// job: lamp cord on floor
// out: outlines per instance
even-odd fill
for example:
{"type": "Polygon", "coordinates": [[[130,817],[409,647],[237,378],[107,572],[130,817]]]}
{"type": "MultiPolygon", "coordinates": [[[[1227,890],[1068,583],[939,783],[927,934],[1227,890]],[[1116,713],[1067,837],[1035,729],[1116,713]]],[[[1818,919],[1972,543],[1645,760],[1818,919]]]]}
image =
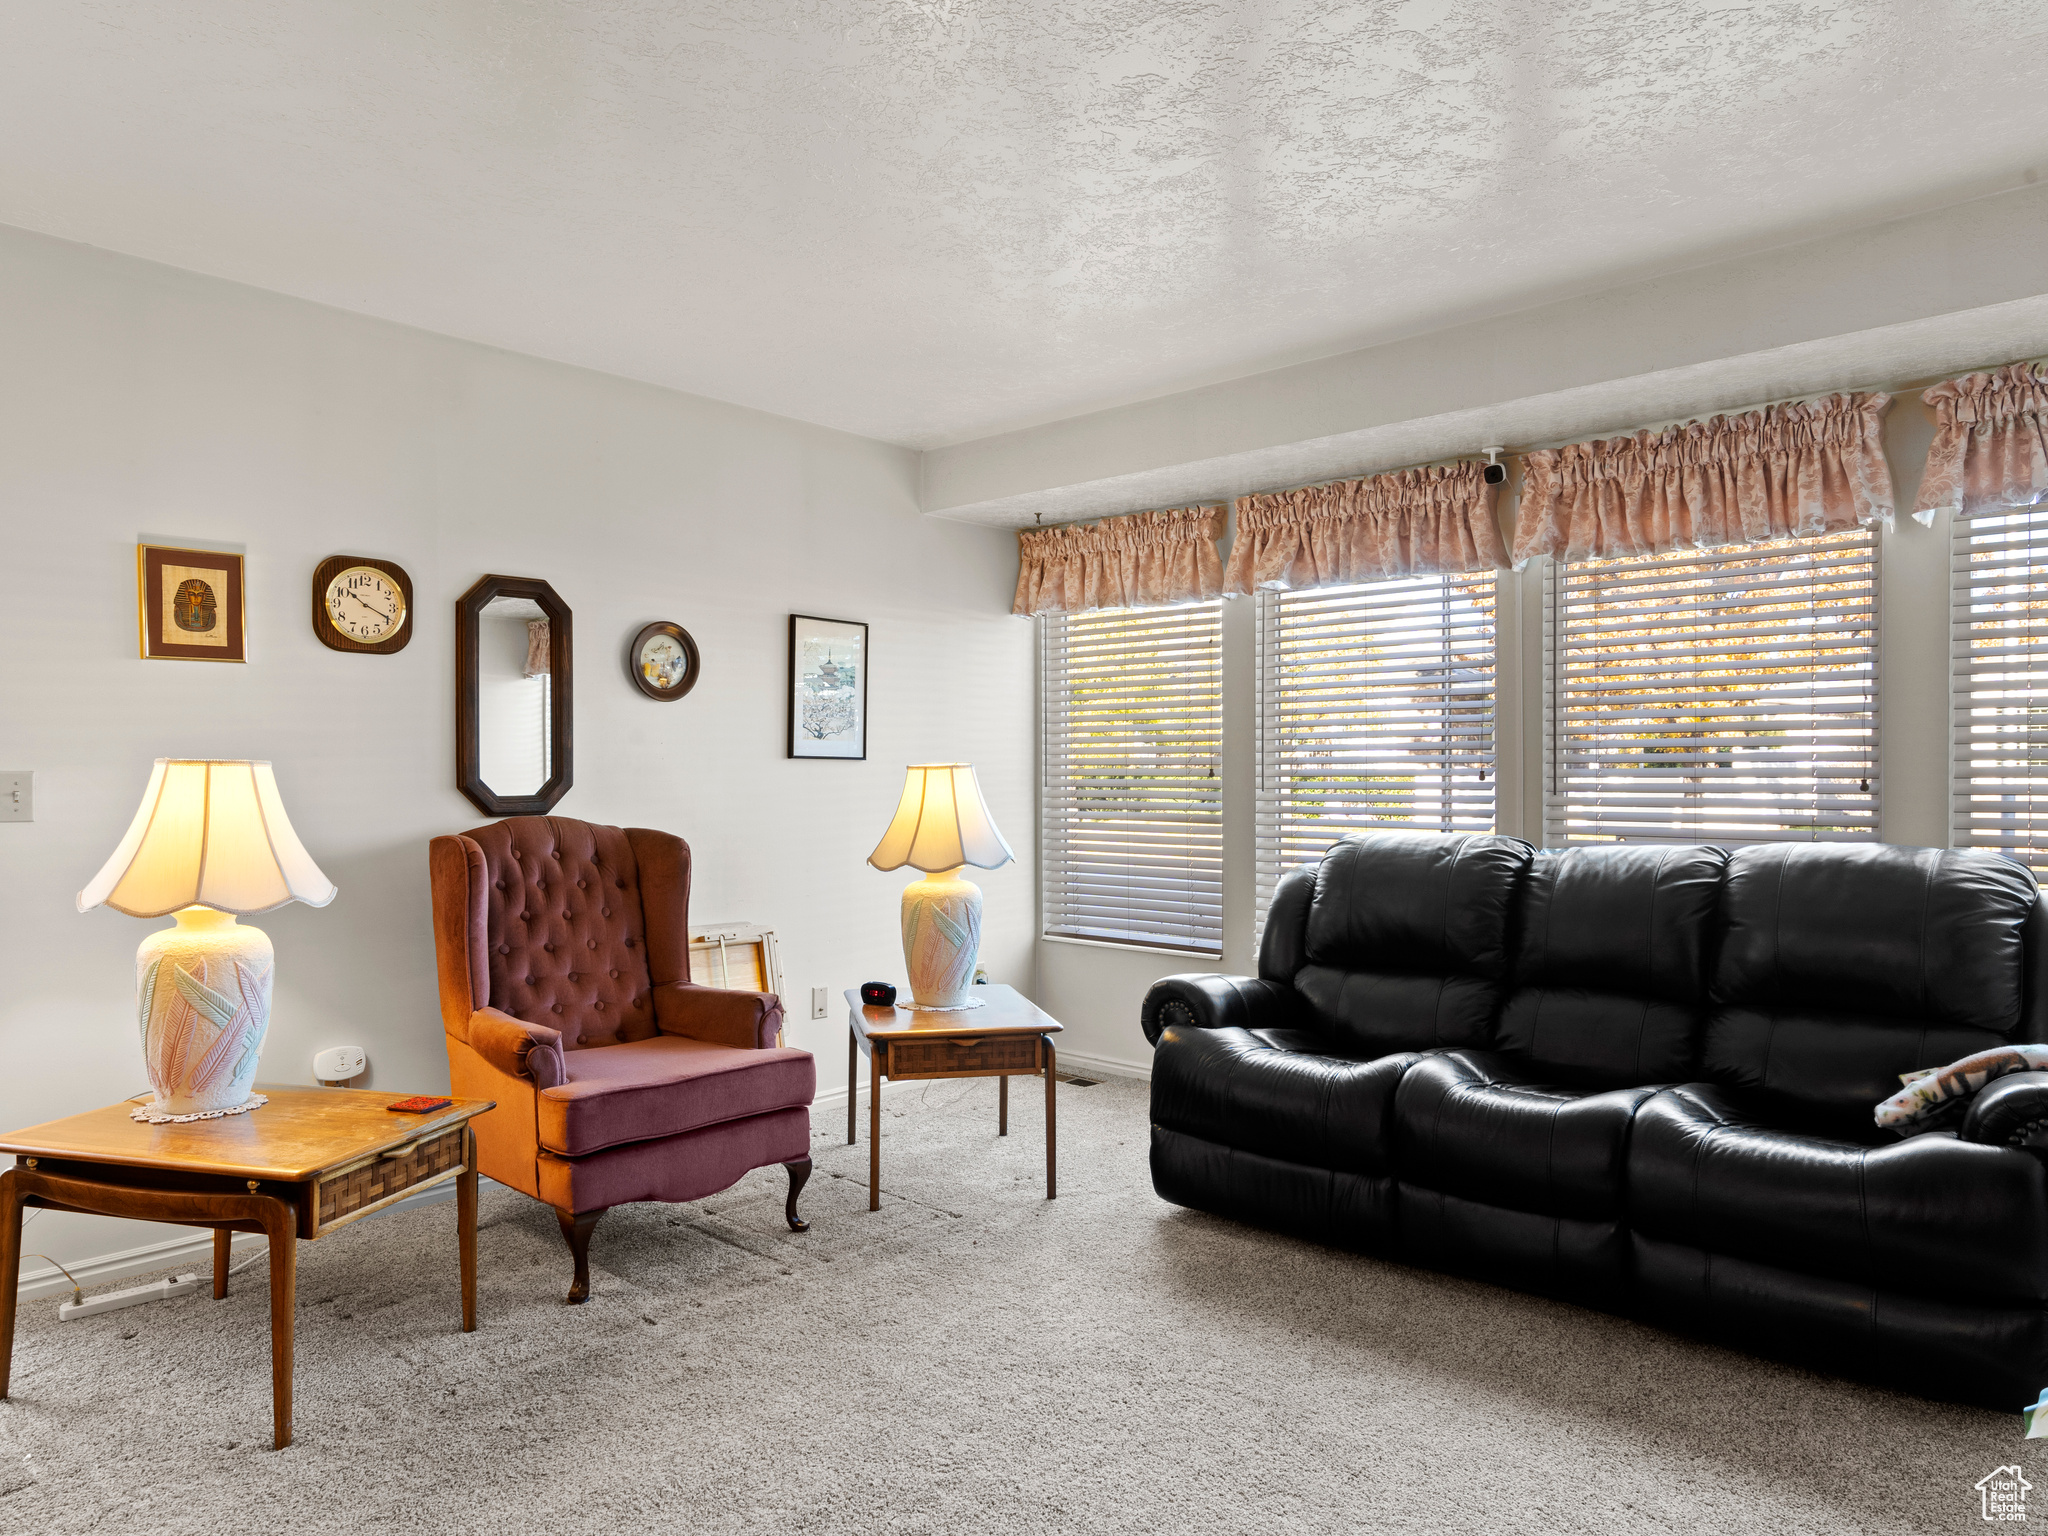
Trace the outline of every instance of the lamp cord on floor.
{"type": "Polygon", "coordinates": [[[69,1269],[43,1252],[23,1255],[44,1258],[46,1262],[59,1269],[72,1284],[74,1304],[82,1303],[84,1299],[82,1289],[69,1269]]]}

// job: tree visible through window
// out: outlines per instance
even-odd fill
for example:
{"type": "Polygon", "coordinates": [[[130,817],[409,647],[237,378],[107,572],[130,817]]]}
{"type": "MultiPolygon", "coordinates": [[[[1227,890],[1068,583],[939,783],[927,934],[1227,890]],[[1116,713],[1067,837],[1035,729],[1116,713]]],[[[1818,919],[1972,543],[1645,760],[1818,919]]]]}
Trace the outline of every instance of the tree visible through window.
{"type": "Polygon", "coordinates": [[[1878,830],[1876,535],[1869,529],[1814,539],[1560,565],[1549,572],[1547,654],[1550,701],[1546,841],[1552,845],[1589,842],[1708,842],[1726,845],[1775,840],[1873,840],[1878,830]]]}
{"type": "Polygon", "coordinates": [[[1952,834],[1956,846],[1994,848],[2048,875],[2048,507],[2003,508],[1955,519],[1952,525],[1952,669],[1953,673],[1952,834]]]}
{"type": "Polygon", "coordinates": [[[1222,730],[1221,603],[1212,601],[1181,606],[1089,612],[1044,620],[1042,864],[1044,933],[1053,936],[1171,948],[1220,957],[1222,924],[1222,730]]]}
{"type": "Polygon", "coordinates": [[[1258,631],[1257,903],[1262,920],[1281,872],[1316,859],[1346,832],[1387,825],[1448,831],[1491,831],[1495,814],[1495,574],[1478,574],[1434,575],[1296,592],[1261,592],[1258,631]]]}

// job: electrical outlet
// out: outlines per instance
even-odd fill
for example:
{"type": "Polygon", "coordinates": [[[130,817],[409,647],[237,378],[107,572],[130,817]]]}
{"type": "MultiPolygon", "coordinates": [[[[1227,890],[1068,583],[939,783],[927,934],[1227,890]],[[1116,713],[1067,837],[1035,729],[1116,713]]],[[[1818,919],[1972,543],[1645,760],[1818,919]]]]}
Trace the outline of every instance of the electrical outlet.
{"type": "Polygon", "coordinates": [[[366,1069],[366,1055],[363,1048],[344,1046],[323,1050],[315,1055],[313,1063],[316,1079],[323,1082],[336,1082],[351,1079],[361,1074],[366,1069]]]}
{"type": "Polygon", "coordinates": [[[812,987],[811,992],[811,1010],[810,1017],[814,1019],[823,1019],[828,1017],[829,1000],[829,987],[812,987]]]}
{"type": "Polygon", "coordinates": [[[33,822],[33,772],[0,770],[0,822],[33,822]]]}

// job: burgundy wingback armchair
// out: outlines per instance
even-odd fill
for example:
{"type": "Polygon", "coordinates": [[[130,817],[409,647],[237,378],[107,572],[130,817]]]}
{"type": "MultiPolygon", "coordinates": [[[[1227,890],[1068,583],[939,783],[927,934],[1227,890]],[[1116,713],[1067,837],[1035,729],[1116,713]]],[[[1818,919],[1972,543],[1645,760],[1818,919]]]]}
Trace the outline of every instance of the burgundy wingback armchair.
{"type": "Polygon", "coordinates": [[[775,995],[703,987],[689,981],[687,914],[691,852],[681,839],[660,831],[602,826],[556,817],[517,817],[430,842],[430,867],[441,1004],[454,1094],[496,1100],[496,1108],[475,1121],[480,1172],[553,1206],[575,1262],[569,1303],[587,1298],[590,1234],[606,1208],[631,1201],[694,1201],[729,1187],[750,1170],[780,1162],[790,1174],[785,1219],[799,1232],[796,1199],[809,1173],[809,1109],[816,1086],[811,1053],[779,1046],[782,1009],[775,995]]]}

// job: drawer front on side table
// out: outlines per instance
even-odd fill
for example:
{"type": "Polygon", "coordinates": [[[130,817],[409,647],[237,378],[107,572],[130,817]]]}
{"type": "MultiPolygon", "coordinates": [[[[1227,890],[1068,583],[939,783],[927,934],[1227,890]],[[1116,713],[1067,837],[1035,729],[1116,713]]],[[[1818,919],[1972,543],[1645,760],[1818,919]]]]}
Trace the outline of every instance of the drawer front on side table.
{"type": "Polygon", "coordinates": [[[929,1074],[1027,1072],[1040,1068],[1038,1036],[1013,1035],[973,1039],[898,1040],[890,1043],[887,1070],[890,1076],[929,1074]]]}
{"type": "Polygon", "coordinates": [[[458,1126],[444,1133],[337,1171],[320,1179],[317,1191],[318,1230],[322,1233],[405,1193],[459,1171],[463,1167],[466,1127],[458,1126]]]}

